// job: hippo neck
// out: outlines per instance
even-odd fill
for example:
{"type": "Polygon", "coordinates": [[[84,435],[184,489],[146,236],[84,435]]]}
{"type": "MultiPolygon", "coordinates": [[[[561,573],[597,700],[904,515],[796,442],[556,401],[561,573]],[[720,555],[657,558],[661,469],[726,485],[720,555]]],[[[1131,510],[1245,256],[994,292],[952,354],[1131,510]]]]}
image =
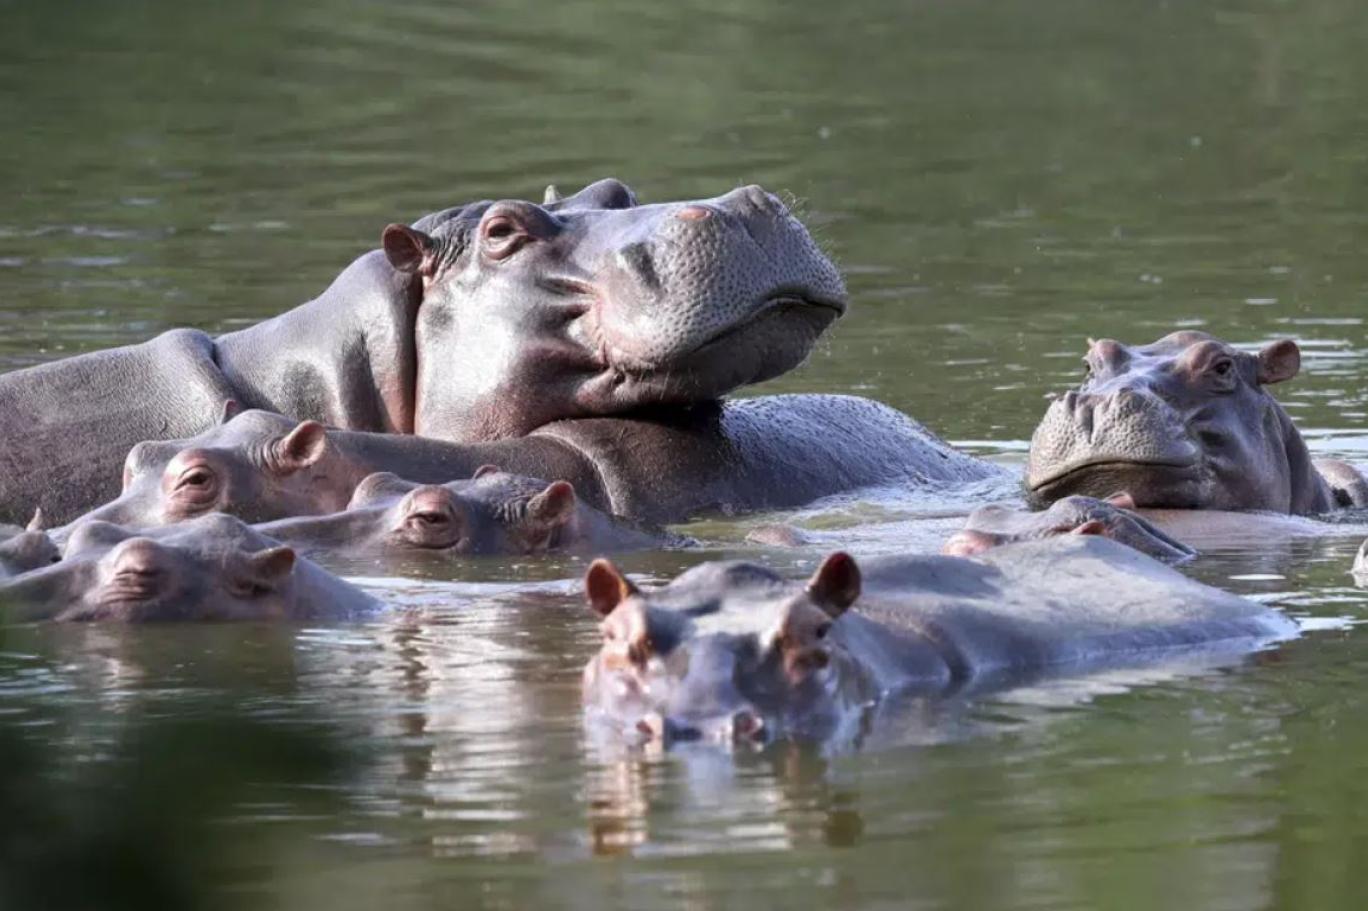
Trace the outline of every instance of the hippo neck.
{"type": "Polygon", "coordinates": [[[1281,407],[1275,405],[1276,415],[1282,435],[1289,476],[1289,512],[1298,515],[1316,514],[1330,511],[1336,507],[1337,502],[1332,488],[1315,468],[1311,455],[1303,439],[1290,418],[1281,407]]]}
{"type": "Polygon", "coordinates": [[[414,324],[422,293],[420,280],[390,268],[382,253],[374,250],[353,262],[319,297],[270,320],[215,339],[215,358],[244,407],[270,410],[298,420],[313,419],[338,428],[395,433],[413,433],[416,362],[414,324]]]}

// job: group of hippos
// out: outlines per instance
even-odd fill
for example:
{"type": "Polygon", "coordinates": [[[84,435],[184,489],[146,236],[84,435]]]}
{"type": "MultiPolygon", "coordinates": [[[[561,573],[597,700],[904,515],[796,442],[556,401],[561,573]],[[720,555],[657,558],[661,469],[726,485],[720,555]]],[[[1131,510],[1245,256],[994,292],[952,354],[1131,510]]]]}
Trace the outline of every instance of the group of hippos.
{"type": "MultiPolygon", "coordinates": [[[[848,305],[841,275],[779,198],[753,185],[708,200],[642,205],[622,182],[601,180],[568,197],[471,203],[384,228],[380,248],[358,258],[317,298],[266,322],[216,337],[182,328],[132,346],[86,354],[0,375],[0,523],[0,610],[8,621],[348,620],[382,609],[372,597],[322,567],[338,555],[608,553],[688,544],[660,527],[706,513],[783,509],[874,484],[952,490],[1004,475],[1005,469],[956,451],[909,417],[867,398],[778,394],[728,402],[724,394],[794,369],[848,305]]],[[[1083,384],[1052,402],[1032,441],[1024,482],[1034,511],[983,504],[938,553],[862,560],[834,552],[803,582],[748,562],[705,562],[658,588],[642,590],[605,558],[589,564],[583,590],[604,638],[583,672],[586,709],[635,738],[762,741],[777,736],[826,737],[859,724],[868,708],[893,691],[964,692],[1037,675],[1148,661],[1177,650],[1245,650],[1296,634],[1296,624],[1279,612],[1192,580],[1166,565],[1192,556],[1180,529],[1234,519],[1243,526],[1368,506],[1368,481],[1349,463],[1314,460],[1290,418],[1265,388],[1298,374],[1299,347],[1285,339],[1252,354],[1198,331],[1179,331],[1143,347],[1090,341],[1083,384]]]]}

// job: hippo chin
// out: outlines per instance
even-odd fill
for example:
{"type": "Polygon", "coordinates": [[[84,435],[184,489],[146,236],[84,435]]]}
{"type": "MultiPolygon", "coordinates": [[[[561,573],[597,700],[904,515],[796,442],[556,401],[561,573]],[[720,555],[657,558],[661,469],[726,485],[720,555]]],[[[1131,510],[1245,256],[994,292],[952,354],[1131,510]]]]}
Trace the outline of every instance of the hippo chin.
{"type": "Polygon", "coordinates": [[[1303,515],[1326,512],[1340,507],[1368,505],[1368,482],[1348,463],[1314,460],[1289,416],[1264,387],[1291,379],[1300,369],[1300,351],[1293,340],[1280,340],[1251,355],[1200,331],[1175,332],[1148,346],[1130,347],[1108,339],[1092,343],[1085,358],[1089,375],[1081,387],[1054,401],[1033,436],[1027,467],[1027,485],[1034,499],[1044,504],[1074,493],[1102,498],[1123,491],[1141,508],[1260,510],[1303,515]]]}
{"type": "Polygon", "coordinates": [[[941,550],[945,555],[971,556],[1006,544],[1063,535],[1095,535],[1111,538],[1163,562],[1176,563],[1191,559],[1196,553],[1192,548],[1163,531],[1147,518],[1133,512],[1134,505],[1127,496],[1106,500],[1074,495],[1056,501],[1043,511],[1027,512],[999,505],[982,506],[970,514],[963,529],[949,538],[941,550]]]}
{"type": "Polygon", "coordinates": [[[584,699],[592,718],[617,726],[634,739],[752,741],[777,737],[838,738],[856,728],[872,704],[890,692],[937,694],[1007,687],[1036,677],[1158,662],[1187,649],[1238,651],[1296,635],[1296,625],[1276,611],[1196,582],[1124,545],[1095,536],[1068,536],[1014,544],[973,557],[913,556],[872,559],[860,567],[844,553],[832,554],[805,584],[787,581],[769,570],[749,563],[710,563],[695,567],[659,590],[642,591],[605,560],[591,565],[585,580],[587,601],[602,623],[603,646],[583,672],[584,699]]]}
{"type": "Polygon", "coordinates": [[[104,621],[129,622],[263,620],[330,620],[359,618],[380,607],[371,597],[230,516],[211,515],[151,532],[139,532],[102,522],[85,522],[69,536],[63,561],[0,584],[0,600],[9,620],[104,621]]]}
{"type": "Polygon", "coordinates": [[[258,531],[308,554],[358,554],[529,555],[549,553],[575,553],[616,552],[685,543],[684,539],[639,529],[614,520],[579,501],[572,485],[564,480],[552,482],[502,472],[493,466],[484,466],[471,479],[439,485],[410,482],[389,473],[372,474],[359,484],[346,511],[330,515],[285,519],[256,526],[258,531]]]}
{"type": "Polygon", "coordinates": [[[781,374],[799,364],[847,304],[840,275],[795,217],[772,195],[754,186],[699,201],[641,205],[622,183],[604,179],[565,199],[484,201],[451,208],[383,231],[380,248],[357,259],[317,298],[264,323],[214,338],[188,329],[172,330],[145,343],[56,361],[0,376],[0,521],[21,522],[38,505],[56,522],[66,522],[117,493],[119,460],[139,441],[190,437],[213,425],[225,400],[346,429],[475,441],[516,437],[555,421],[714,400],[729,390],[781,374]]]}

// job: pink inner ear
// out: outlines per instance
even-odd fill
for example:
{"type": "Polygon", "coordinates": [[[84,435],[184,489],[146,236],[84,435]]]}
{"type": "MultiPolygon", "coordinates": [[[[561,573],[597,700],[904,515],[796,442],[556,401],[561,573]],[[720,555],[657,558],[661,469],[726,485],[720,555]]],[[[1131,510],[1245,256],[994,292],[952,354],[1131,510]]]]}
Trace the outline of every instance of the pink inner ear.
{"type": "Polygon", "coordinates": [[[429,236],[406,225],[392,224],[385,228],[382,234],[382,247],[390,263],[396,270],[407,273],[426,271],[431,264],[430,254],[435,245],[429,236]]]}
{"type": "Polygon", "coordinates": [[[807,586],[807,591],[816,603],[834,617],[845,611],[859,596],[861,588],[861,575],[857,564],[849,554],[838,551],[829,555],[814,574],[807,586]]]}
{"type": "Polygon", "coordinates": [[[257,552],[251,555],[250,560],[254,572],[260,580],[272,583],[278,582],[286,576],[293,570],[296,560],[296,553],[291,547],[282,546],[257,552]]]}
{"type": "Polygon", "coordinates": [[[1087,536],[1107,536],[1107,529],[1105,524],[1099,520],[1094,519],[1087,521],[1073,529],[1070,533],[1074,535],[1087,536]]]}
{"type": "Polygon", "coordinates": [[[608,560],[601,558],[593,561],[586,573],[585,580],[586,599],[593,610],[601,616],[607,616],[626,598],[637,592],[635,585],[629,580],[608,560]]]}
{"type": "Polygon", "coordinates": [[[997,546],[999,542],[995,536],[980,532],[966,529],[956,533],[944,543],[941,551],[942,555],[959,556],[971,556],[985,552],[997,546]]]}
{"type": "Polygon", "coordinates": [[[286,468],[292,471],[308,467],[318,462],[324,455],[327,442],[327,431],[323,425],[315,421],[303,421],[281,441],[280,454],[281,460],[286,468]]]}
{"type": "Polygon", "coordinates": [[[1291,379],[1297,375],[1300,369],[1301,358],[1299,346],[1292,339],[1283,339],[1265,346],[1257,355],[1258,369],[1258,382],[1264,385],[1280,383],[1291,379]]]}
{"type": "Polygon", "coordinates": [[[570,483],[562,480],[554,482],[533,499],[531,511],[534,517],[542,521],[557,524],[567,522],[573,515],[576,503],[574,488],[570,483]]]}

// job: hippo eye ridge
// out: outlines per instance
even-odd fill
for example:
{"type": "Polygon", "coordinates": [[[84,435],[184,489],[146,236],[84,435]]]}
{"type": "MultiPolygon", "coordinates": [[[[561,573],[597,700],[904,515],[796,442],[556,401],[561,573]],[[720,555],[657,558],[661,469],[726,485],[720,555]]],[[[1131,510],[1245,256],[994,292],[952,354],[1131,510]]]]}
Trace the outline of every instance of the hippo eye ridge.
{"type": "Polygon", "coordinates": [[[495,260],[500,260],[511,256],[532,238],[526,229],[514,216],[507,214],[495,214],[486,219],[480,228],[482,248],[486,256],[495,260]]]}

